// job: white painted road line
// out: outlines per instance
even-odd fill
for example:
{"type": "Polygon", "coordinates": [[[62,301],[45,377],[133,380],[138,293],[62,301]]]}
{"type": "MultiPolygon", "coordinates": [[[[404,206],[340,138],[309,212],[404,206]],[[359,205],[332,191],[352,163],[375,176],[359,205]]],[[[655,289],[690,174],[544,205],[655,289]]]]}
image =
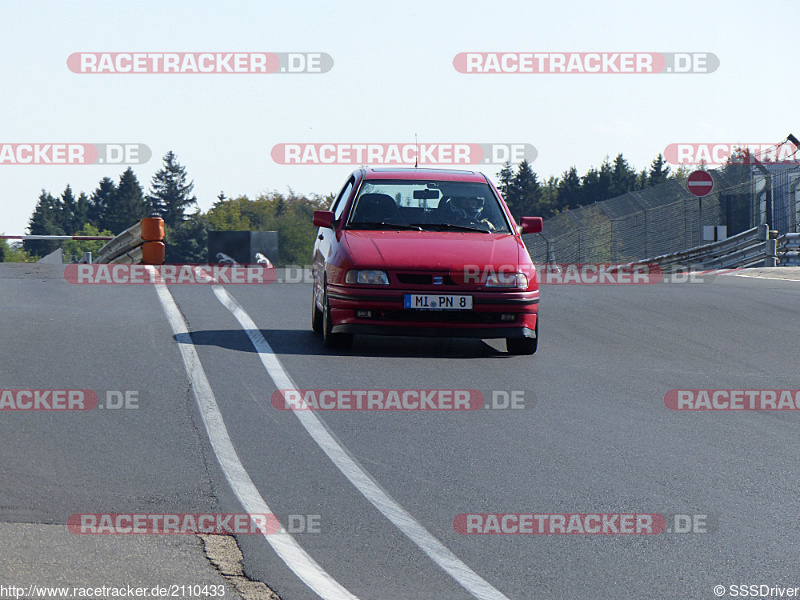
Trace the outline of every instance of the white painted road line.
{"type": "MultiPolygon", "coordinates": [[[[178,342],[179,348],[205,428],[217,459],[233,491],[248,514],[264,514],[272,512],[250,478],[239,458],[230,438],[214,395],[188,331],[187,325],[166,285],[156,283],[155,288],[160,302],[178,342]]],[[[325,600],[359,600],[355,596],[337,582],[313,560],[291,535],[284,533],[263,534],[276,553],[304,584],[325,600]]]]}
{"type": "Polygon", "coordinates": [[[777,281],[793,281],[795,282],[800,281],[800,278],[783,277],[779,277],[774,275],[768,274],[754,274],[736,273],[732,273],[731,275],[739,277],[758,279],[777,281]]]}
{"type": "MultiPolygon", "coordinates": [[[[474,597],[483,600],[510,600],[472,570],[418,522],[389,495],[334,437],[313,411],[293,410],[294,414],[314,440],[338,468],[373,506],[374,506],[429,557],[474,597]]],[[[213,286],[214,293],[220,301],[237,319],[251,340],[265,368],[279,390],[294,390],[298,389],[263,336],[254,322],[238,302],[222,286],[213,286]]]]}

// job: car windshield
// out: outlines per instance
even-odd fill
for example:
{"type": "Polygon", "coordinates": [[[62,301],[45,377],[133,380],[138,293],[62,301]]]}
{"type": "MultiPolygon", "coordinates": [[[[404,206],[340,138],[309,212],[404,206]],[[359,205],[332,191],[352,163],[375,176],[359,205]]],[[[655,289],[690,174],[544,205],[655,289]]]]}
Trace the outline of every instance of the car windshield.
{"type": "Polygon", "coordinates": [[[466,182],[406,180],[365,181],[353,205],[346,226],[351,229],[405,229],[494,233],[510,233],[510,227],[494,193],[487,183],[466,182]]]}

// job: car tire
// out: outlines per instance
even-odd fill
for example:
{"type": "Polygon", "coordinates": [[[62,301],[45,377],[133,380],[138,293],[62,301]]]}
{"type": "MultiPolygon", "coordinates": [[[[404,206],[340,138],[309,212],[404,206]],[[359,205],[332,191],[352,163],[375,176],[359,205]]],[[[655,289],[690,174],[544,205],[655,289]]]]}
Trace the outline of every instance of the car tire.
{"type": "Polygon", "coordinates": [[[536,331],[536,338],[507,338],[506,343],[507,353],[515,355],[532,355],[537,351],[538,343],[538,324],[537,322],[536,331]]]}
{"type": "Polygon", "coordinates": [[[318,334],[323,332],[323,312],[317,307],[316,298],[316,285],[314,285],[312,296],[312,330],[318,334]]]}
{"type": "Polygon", "coordinates": [[[350,347],[353,341],[353,335],[349,333],[332,333],[331,311],[328,298],[327,287],[326,285],[323,292],[323,324],[322,329],[324,346],[328,348],[335,348],[342,349],[350,347]]]}

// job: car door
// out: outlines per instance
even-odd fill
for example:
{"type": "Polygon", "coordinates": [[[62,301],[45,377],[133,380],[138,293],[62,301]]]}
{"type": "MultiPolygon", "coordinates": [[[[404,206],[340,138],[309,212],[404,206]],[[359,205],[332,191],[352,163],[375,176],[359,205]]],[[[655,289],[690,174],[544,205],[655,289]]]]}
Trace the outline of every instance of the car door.
{"type": "MultiPolygon", "coordinates": [[[[315,297],[321,302],[325,268],[331,255],[335,252],[338,241],[336,233],[332,228],[319,227],[317,234],[317,238],[315,242],[314,254],[312,266],[315,291],[315,297]]],[[[342,216],[355,187],[356,181],[355,176],[351,176],[340,191],[331,208],[335,219],[334,227],[338,226],[338,222],[342,216]]]]}

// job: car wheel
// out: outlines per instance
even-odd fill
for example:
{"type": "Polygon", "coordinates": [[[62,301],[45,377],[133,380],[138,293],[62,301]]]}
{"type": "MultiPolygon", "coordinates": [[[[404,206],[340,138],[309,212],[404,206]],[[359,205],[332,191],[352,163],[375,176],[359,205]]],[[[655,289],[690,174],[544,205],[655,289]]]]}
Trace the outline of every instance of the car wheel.
{"type": "Polygon", "coordinates": [[[331,313],[326,286],[323,293],[323,325],[322,329],[324,346],[328,348],[347,348],[353,343],[353,335],[348,333],[332,333],[331,313]]]}
{"type": "Polygon", "coordinates": [[[506,341],[507,352],[510,354],[519,355],[531,355],[536,352],[538,345],[538,324],[537,322],[536,331],[536,338],[507,338],[506,341]]]}
{"type": "Polygon", "coordinates": [[[312,328],[315,333],[323,333],[323,312],[317,307],[316,298],[316,285],[314,285],[312,296],[312,328]]]}

